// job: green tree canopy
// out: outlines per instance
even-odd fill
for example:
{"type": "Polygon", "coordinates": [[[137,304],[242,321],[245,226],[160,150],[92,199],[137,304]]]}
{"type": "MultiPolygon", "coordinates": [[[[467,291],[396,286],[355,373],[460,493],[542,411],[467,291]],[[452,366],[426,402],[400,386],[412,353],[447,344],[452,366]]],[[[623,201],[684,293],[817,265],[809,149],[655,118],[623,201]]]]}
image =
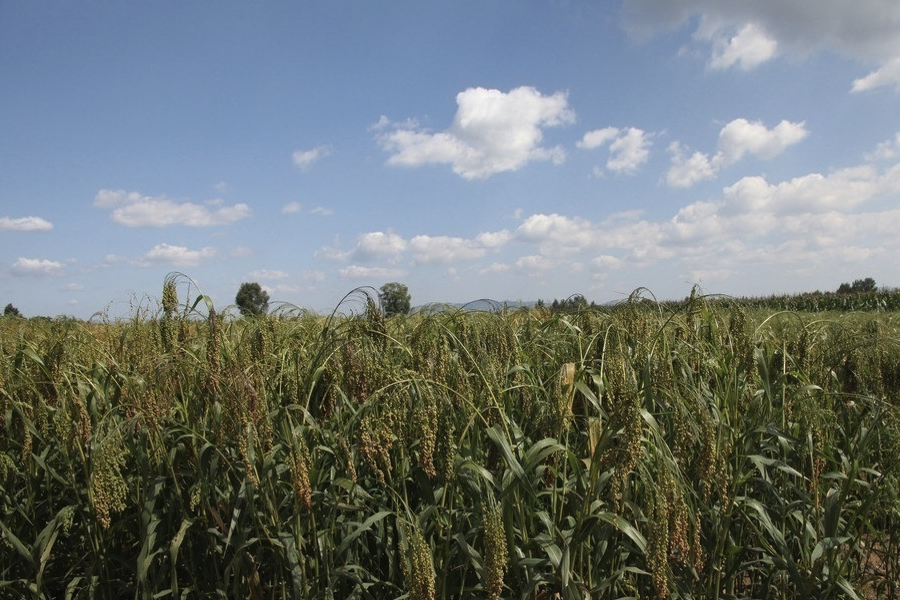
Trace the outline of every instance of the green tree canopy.
{"type": "Polygon", "coordinates": [[[380,302],[386,316],[390,316],[396,314],[408,314],[411,307],[411,298],[407,286],[396,282],[392,282],[384,285],[380,288],[379,295],[380,302]]]}
{"type": "Polygon", "coordinates": [[[853,284],[845,283],[841,284],[838,289],[838,293],[844,294],[845,293],[868,292],[876,291],[877,288],[875,280],[871,277],[866,277],[868,278],[854,280],[853,284]]]}
{"type": "Polygon", "coordinates": [[[257,282],[241,284],[240,288],[236,296],[236,303],[240,311],[243,316],[255,316],[264,315],[268,310],[269,299],[269,294],[263,290],[257,282]]]}
{"type": "Polygon", "coordinates": [[[21,316],[20,311],[10,303],[5,307],[3,312],[4,316],[10,316],[17,317],[21,316]]]}

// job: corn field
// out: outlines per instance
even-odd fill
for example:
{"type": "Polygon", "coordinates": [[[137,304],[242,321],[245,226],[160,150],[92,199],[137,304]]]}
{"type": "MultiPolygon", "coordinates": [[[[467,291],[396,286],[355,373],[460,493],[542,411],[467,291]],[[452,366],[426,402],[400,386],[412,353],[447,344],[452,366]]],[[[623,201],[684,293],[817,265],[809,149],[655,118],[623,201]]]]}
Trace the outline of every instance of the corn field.
{"type": "Polygon", "coordinates": [[[123,321],[0,320],[0,598],[132,598],[540,599],[635,598],[900,598],[900,412],[900,323],[892,312],[830,314],[764,311],[696,296],[679,305],[662,306],[637,293],[620,305],[564,315],[533,309],[491,312],[450,309],[384,319],[374,293],[356,290],[328,317],[285,307],[266,317],[240,319],[216,308],[183,278],[169,277],[160,302],[123,321]]]}

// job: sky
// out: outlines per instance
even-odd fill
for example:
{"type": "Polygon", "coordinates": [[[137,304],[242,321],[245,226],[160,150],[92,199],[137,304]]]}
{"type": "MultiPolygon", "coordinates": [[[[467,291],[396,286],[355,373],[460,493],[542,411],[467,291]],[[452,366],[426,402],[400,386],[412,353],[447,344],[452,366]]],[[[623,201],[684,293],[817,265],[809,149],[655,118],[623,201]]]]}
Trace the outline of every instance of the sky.
{"type": "Polygon", "coordinates": [[[617,302],[642,287],[658,299],[683,299],[696,284],[704,293],[748,296],[835,290],[841,283],[872,276],[880,286],[900,286],[900,4],[893,0],[539,0],[178,2],[0,0],[0,305],[13,304],[24,315],[127,318],[157,308],[165,277],[177,272],[181,296],[206,294],[221,311],[232,305],[242,282],[260,282],[274,306],[331,312],[352,289],[398,281],[408,286],[413,303],[547,300],[580,294],[597,303],[617,302]]]}

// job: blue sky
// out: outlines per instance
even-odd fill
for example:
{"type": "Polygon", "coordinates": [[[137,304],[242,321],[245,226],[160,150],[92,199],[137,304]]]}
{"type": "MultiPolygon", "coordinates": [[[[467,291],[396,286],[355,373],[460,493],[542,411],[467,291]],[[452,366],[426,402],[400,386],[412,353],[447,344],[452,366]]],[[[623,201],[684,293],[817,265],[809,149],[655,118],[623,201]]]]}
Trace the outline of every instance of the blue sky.
{"type": "Polygon", "coordinates": [[[139,307],[155,308],[166,274],[183,272],[221,308],[231,304],[242,281],[259,281],[274,301],[330,312],[351,289],[396,281],[408,284],[414,303],[551,299],[580,293],[597,302],[617,301],[643,285],[660,298],[684,298],[695,283],[710,293],[748,295],[836,289],[841,282],[872,276],[882,285],[897,286],[900,253],[900,5],[894,0],[710,0],[367,2],[20,2],[0,0],[0,304],[13,303],[24,315],[131,316],[139,307]]]}

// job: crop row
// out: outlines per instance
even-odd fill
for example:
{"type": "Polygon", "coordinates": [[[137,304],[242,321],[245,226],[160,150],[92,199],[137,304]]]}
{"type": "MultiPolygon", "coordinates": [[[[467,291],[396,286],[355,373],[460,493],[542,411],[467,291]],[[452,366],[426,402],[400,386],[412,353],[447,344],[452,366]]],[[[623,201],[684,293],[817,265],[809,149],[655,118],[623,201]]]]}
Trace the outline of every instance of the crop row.
{"type": "Polygon", "coordinates": [[[900,562],[898,397],[900,393],[900,329],[890,313],[848,314],[828,320],[812,314],[764,312],[701,297],[671,308],[634,298],[618,306],[553,315],[539,309],[498,312],[439,311],[384,319],[373,298],[358,291],[330,317],[288,312],[254,319],[223,318],[205,298],[179,304],[169,279],[162,308],[118,323],[0,319],[0,593],[32,598],[209,597],[294,598],[589,598],[897,597],[900,562]]]}

